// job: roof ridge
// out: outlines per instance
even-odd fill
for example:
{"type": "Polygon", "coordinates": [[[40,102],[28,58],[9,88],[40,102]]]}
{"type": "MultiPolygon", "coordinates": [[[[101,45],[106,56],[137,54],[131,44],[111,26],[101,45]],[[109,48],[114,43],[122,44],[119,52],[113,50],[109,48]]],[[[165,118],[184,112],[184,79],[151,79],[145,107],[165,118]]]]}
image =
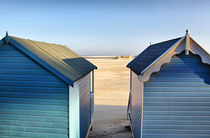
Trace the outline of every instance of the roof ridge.
{"type": "Polygon", "coordinates": [[[177,38],[176,38],[168,40],[154,44],[149,46],[138,55],[137,57],[127,64],[127,67],[132,69],[137,75],[140,75],[142,72],[144,70],[149,66],[163,54],[163,53],[169,49],[177,42],[184,37],[179,37],[177,38]],[[155,54],[151,54],[152,53],[156,53],[155,54]],[[149,54],[147,53],[151,53],[149,54]]]}
{"type": "Polygon", "coordinates": [[[53,43],[54,42],[50,43],[52,42],[48,43],[50,42],[40,41],[34,40],[27,38],[23,38],[9,35],[9,37],[14,37],[19,39],[28,40],[36,42],[45,43],[50,44],[54,44],[64,47],[68,47],[66,46],[61,44],[53,43]]]}
{"type": "Polygon", "coordinates": [[[97,69],[97,67],[71,49],[66,46],[60,44],[50,43],[28,39],[21,38],[13,36],[10,36],[11,40],[11,44],[12,44],[24,53],[39,63],[44,67],[53,73],[58,77],[64,81],[72,86],[74,82],[83,77],[90,72],[95,69],[97,69]],[[73,59],[66,62],[65,63],[65,59],[73,59]]]}
{"type": "MultiPolygon", "coordinates": [[[[150,45],[147,47],[152,46],[163,43],[175,40],[177,39],[181,39],[183,37],[177,37],[177,38],[165,40],[165,41],[158,42],[150,45]]],[[[179,40],[177,40],[177,41],[178,41],[179,40]]]]}
{"type": "MultiPolygon", "coordinates": [[[[55,48],[56,47],[51,46],[52,49],[59,53],[64,57],[67,59],[69,59],[69,57],[63,53],[64,52],[66,53],[67,54],[66,52],[67,52],[66,48],[65,51],[63,51],[63,52],[61,52],[55,48]]],[[[85,67],[84,69],[83,66],[79,64],[76,62],[73,63],[76,64],[82,68],[80,69],[86,71],[85,67]]],[[[84,58],[80,56],[79,56],[77,57],[76,58],[84,58]]],[[[64,63],[66,62],[62,60],[63,62],[63,63],[67,64],[68,63],[64,63]]],[[[71,57],[70,59],[71,59],[76,57],[71,57]]],[[[75,56],[78,56],[76,55],[73,53],[75,56]]],[[[56,43],[55,45],[57,46],[56,43]]],[[[47,45],[48,45],[48,44],[47,43],[47,45]]],[[[62,48],[63,48],[63,47],[62,46],[62,48]]]]}

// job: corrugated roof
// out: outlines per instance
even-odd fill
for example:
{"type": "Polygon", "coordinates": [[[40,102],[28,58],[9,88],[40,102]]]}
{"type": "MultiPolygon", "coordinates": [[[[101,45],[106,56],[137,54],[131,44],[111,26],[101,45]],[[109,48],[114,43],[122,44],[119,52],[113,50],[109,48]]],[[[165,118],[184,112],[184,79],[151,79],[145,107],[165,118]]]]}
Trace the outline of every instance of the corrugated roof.
{"type": "Polygon", "coordinates": [[[143,70],[145,69],[151,64],[158,58],[166,51],[172,46],[180,39],[182,38],[180,37],[175,39],[174,39],[158,43],[151,45],[148,47],[134,59],[126,66],[129,68],[133,71],[138,75],[140,75],[143,70]]]}
{"type": "Polygon", "coordinates": [[[25,48],[51,66],[59,72],[74,82],[81,78],[87,74],[91,71],[95,69],[97,69],[97,67],[84,58],[79,55],[70,49],[68,47],[56,44],[42,42],[25,39],[12,36],[8,36],[17,42],[25,48]]]}

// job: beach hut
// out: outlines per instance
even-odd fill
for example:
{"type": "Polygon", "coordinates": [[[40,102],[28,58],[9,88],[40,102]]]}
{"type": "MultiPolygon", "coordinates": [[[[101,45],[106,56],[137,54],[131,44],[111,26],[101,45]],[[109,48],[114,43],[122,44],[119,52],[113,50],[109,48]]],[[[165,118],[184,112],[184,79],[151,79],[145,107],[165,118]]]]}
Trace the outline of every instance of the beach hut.
{"type": "Polygon", "coordinates": [[[151,45],[126,66],[131,69],[130,78],[130,94],[128,110],[128,114],[130,119],[132,131],[134,138],[210,138],[210,61],[210,54],[202,48],[199,44],[190,37],[187,31],[185,36],[170,40],[151,45]]]}
{"type": "Polygon", "coordinates": [[[96,67],[85,59],[74,52],[67,47],[61,45],[30,40],[6,35],[4,38],[0,40],[0,137],[20,137],[43,138],[65,138],[69,137],[74,138],[85,137],[91,125],[94,108],[94,74],[93,72],[96,67]]]}

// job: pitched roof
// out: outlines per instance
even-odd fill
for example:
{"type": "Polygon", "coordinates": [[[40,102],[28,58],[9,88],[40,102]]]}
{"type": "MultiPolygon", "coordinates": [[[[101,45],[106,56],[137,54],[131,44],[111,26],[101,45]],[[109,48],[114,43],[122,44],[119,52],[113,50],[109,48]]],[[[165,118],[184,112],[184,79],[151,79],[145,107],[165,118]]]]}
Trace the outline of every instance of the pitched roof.
{"type": "Polygon", "coordinates": [[[143,70],[145,69],[157,59],[165,52],[171,47],[178,41],[183,37],[178,37],[180,38],[173,39],[166,41],[158,43],[151,45],[148,47],[133,60],[126,66],[131,69],[133,71],[138,75],[140,75],[143,70]]]}
{"type": "Polygon", "coordinates": [[[23,52],[25,51],[29,51],[29,55],[31,53],[35,55],[39,59],[38,62],[42,60],[43,61],[48,65],[52,66],[51,67],[47,69],[53,68],[54,69],[62,75],[64,76],[71,81],[73,86],[73,83],[87,74],[91,71],[95,69],[97,69],[97,67],[84,58],[79,55],[68,48],[68,47],[56,44],[42,42],[25,39],[12,36],[7,36],[6,35],[5,40],[6,42],[9,37],[9,42],[10,42],[17,47],[19,46],[20,51],[23,47],[24,48],[23,52]]]}

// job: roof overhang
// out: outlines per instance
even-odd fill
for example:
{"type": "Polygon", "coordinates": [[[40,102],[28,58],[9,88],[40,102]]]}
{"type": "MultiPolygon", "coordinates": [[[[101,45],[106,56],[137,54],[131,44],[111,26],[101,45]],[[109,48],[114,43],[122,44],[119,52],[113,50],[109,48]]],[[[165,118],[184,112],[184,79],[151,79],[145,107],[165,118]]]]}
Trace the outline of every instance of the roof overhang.
{"type": "Polygon", "coordinates": [[[153,62],[146,68],[144,69],[138,77],[139,80],[143,82],[145,82],[149,80],[151,75],[156,72],[159,72],[163,64],[170,63],[171,60],[174,55],[179,54],[184,51],[187,56],[189,53],[189,51],[193,53],[194,54],[199,55],[201,58],[202,63],[209,64],[210,66],[210,54],[206,51],[195,41],[189,36],[188,31],[185,36],[184,36],[179,40],[165,52],[153,62]]]}
{"type": "Polygon", "coordinates": [[[50,65],[37,56],[27,49],[25,48],[20,44],[9,36],[8,37],[8,33],[6,33],[6,36],[2,39],[0,41],[0,47],[2,47],[7,44],[9,43],[15,47],[28,56],[34,60],[46,69],[62,80],[66,83],[72,86],[73,88],[74,84],[74,81],[71,80],[61,73],[55,69],[50,65]]]}

